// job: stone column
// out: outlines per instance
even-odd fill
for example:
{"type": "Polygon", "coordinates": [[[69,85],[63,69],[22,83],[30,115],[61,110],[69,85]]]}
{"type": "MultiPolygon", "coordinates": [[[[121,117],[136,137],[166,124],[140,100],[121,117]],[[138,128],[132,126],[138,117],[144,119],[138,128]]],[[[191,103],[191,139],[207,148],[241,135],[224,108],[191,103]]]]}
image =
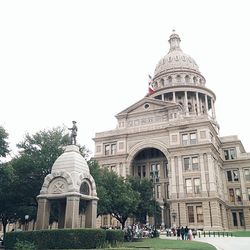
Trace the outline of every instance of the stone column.
{"type": "Polygon", "coordinates": [[[199,99],[198,92],[196,92],[196,98],[197,112],[199,116],[201,112],[200,109],[200,104],[199,99]]]}
{"type": "Polygon", "coordinates": [[[213,156],[212,158],[211,154],[207,154],[208,164],[209,179],[210,195],[215,196],[216,194],[216,190],[215,173],[214,165],[213,156]]]}
{"type": "Polygon", "coordinates": [[[185,101],[184,99],[185,103],[185,106],[184,104],[185,110],[186,115],[190,114],[189,113],[188,108],[188,102],[187,95],[187,91],[183,92],[185,93],[185,101]]]}
{"type": "Polygon", "coordinates": [[[80,200],[79,196],[69,196],[67,197],[66,206],[65,223],[65,228],[79,228],[79,204],[80,200]]]}
{"type": "Polygon", "coordinates": [[[172,199],[177,198],[176,180],[175,168],[176,166],[175,167],[175,162],[174,157],[171,157],[171,179],[172,183],[170,183],[171,191],[171,193],[170,198],[172,199]]]}
{"type": "Polygon", "coordinates": [[[96,224],[97,210],[97,200],[92,200],[88,202],[88,204],[85,215],[85,227],[88,228],[96,228],[96,224]]]}
{"type": "Polygon", "coordinates": [[[48,199],[46,198],[38,198],[38,208],[37,215],[36,230],[47,229],[48,229],[49,224],[50,208],[50,203],[48,199]]]}
{"type": "Polygon", "coordinates": [[[204,113],[208,114],[208,98],[207,100],[208,96],[206,94],[205,97],[205,106],[206,112],[204,113]]]}
{"type": "Polygon", "coordinates": [[[183,178],[182,163],[182,159],[179,155],[178,160],[178,166],[179,182],[179,198],[184,198],[184,187],[183,178]]]}
{"type": "Polygon", "coordinates": [[[246,205],[248,204],[248,198],[246,192],[246,188],[245,184],[244,177],[243,169],[239,169],[239,174],[241,186],[242,198],[243,204],[247,204],[246,205]]]}
{"type": "Polygon", "coordinates": [[[160,206],[161,210],[161,225],[164,229],[165,224],[164,215],[164,206],[160,206]]]}
{"type": "Polygon", "coordinates": [[[176,96],[174,91],[173,94],[173,102],[176,102],[176,96]]]}
{"type": "Polygon", "coordinates": [[[211,98],[211,103],[212,111],[212,115],[213,119],[216,119],[216,116],[214,104],[214,100],[215,99],[211,98]]]}
{"type": "Polygon", "coordinates": [[[201,174],[201,183],[202,197],[206,197],[208,196],[206,184],[206,178],[204,164],[204,159],[202,154],[200,155],[199,156],[199,162],[201,174]]]}

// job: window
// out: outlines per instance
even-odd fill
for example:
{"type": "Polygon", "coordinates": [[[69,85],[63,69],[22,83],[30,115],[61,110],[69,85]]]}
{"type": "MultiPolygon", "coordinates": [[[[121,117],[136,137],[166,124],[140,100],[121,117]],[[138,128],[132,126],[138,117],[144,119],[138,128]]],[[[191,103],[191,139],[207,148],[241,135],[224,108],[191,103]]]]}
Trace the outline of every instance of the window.
{"type": "Polygon", "coordinates": [[[188,206],[188,217],[189,223],[194,223],[194,207],[192,206],[188,206]]]}
{"type": "Polygon", "coordinates": [[[202,206],[198,206],[196,207],[197,219],[198,224],[199,223],[203,223],[203,211],[202,206]]]}
{"type": "Polygon", "coordinates": [[[236,212],[232,212],[233,221],[233,225],[236,226],[238,226],[237,217],[237,213],[236,212]]]}
{"type": "Polygon", "coordinates": [[[245,226],[244,219],[244,217],[243,212],[239,212],[239,214],[240,226],[245,226]]]}
{"type": "Polygon", "coordinates": [[[227,178],[228,182],[238,182],[239,180],[239,171],[237,170],[228,170],[227,173],[227,178]]]}
{"type": "Polygon", "coordinates": [[[247,188],[248,199],[250,202],[250,188],[247,188]]]}
{"type": "Polygon", "coordinates": [[[192,194],[193,193],[192,188],[192,180],[190,179],[186,179],[186,193],[188,194],[192,194]]]}
{"type": "Polygon", "coordinates": [[[198,165],[198,158],[197,156],[193,156],[191,157],[184,157],[183,160],[184,170],[186,171],[190,171],[194,170],[192,171],[198,170],[199,166],[198,165]]]}
{"type": "Polygon", "coordinates": [[[138,166],[138,176],[141,177],[141,166],[138,166]]]}
{"type": "Polygon", "coordinates": [[[142,167],[142,176],[145,177],[146,177],[146,166],[144,164],[142,167]]]}
{"type": "Polygon", "coordinates": [[[237,202],[241,202],[242,201],[241,194],[241,190],[238,188],[236,188],[235,191],[236,196],[236,200],[237,202]]]}
{"type": "Polygon", "coordinates": [[[250,181],[250,169],[244,169],[245,180],[248,181],[250,181]]]}
{"type": "Polygon", "coordinates": [[[188,144],[192,145],[197,144],[197,134],[195,133],[184,133],[186,134],[182,134],[182,145],[188,145],[188,144]]]}
{"type": "Polygon", "coordinates": [[[235,189],[231,188],[229,190],[229,201],[231,202],[235,202],[234,190],[235,189]]]}
{"type": "Polygon", "coordinates": [[[229,201],[232,202],[236,202],[234,201],[239,202],[241,202],[242,201],[241,192],[240,188],[234,188],[236,189],[232,188],[229,188],[229,201]]]}
{"type": "Polygon", "coordinates": [[[161,196],[161,187],[162,186],[158,185],[156,187],[156,197],[159,199],[161,196]]]}
{"type": "Polygon", "coordinates": [[[112,144],[108,144],[104,145],[105,151],[105,155],[115,155],[116,153],[116,143],[110,143],[112,144]]]}
{"type": "Polygon", "coordinates": [[[196,194],[200,194],[201,190],[200,179],[199,178],[195,178],[194,181],[194,193],[196,194]]]}
{"type": "Polygon", "coordinates": [[[236,159],[236,153],[235,148],[230,148],[232,149],[226,149],[224,150],[224,154],[225,160],[231,160],[236,159]]]}

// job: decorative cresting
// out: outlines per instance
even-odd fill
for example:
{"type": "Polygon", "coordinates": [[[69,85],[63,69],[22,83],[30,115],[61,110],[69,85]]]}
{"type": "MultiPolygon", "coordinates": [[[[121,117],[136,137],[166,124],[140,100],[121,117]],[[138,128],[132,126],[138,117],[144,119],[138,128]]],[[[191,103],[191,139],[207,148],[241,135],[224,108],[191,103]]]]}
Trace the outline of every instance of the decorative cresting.
{"type": "Polygon", "coordinates": [[[205,85],[205,79],[200,73],[199,68],[194,59],[190,56],[186,54],[181,50],[180,45],[181,40],[178,34],[175,33],[175,29],[169,39],[170,48],[168,54],[163,57],[156,66],[154,74],[154,88],[157,89],[168,86],[171,86],[177,84],[184,84],[205,85]]]}
{"type": "Polygon", "coordinates": [[[47,229],[49,224],[50,202],[55,200],[59,201],[60,205],[59,212],[60,212],[58,226],[64,228],[79,228],[79,204],[81,199],[87,201],[87,208],[85,212],[85,227],[96,227],[97,199],[98,201],[95,182],[89,171],[88,165],[86,161],[79,152],[79,147],[75,145],[70,145],[66,147],[65,151],[55,162],[52,167],[51,174],[49,174],[45,177],[44,182],[39,195],[37,196],[38,202],[37,225],[36,229],[47,229]]]}

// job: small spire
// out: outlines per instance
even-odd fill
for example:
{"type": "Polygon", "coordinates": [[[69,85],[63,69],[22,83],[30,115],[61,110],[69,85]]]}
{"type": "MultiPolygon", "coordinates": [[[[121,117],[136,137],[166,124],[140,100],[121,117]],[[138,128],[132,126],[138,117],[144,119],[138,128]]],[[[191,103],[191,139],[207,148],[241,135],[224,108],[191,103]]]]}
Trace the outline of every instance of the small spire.
{"type": "Polygon", "coordinates": [[[170,45],[170,49],[169,52],[175,50],[180,50],[181,52],[180,43],[181,39],[180,39],[179,35],[175,33],[175,29],[173,29],[172,32],[173,32],[168,41],[169,41],[170,45]]]}

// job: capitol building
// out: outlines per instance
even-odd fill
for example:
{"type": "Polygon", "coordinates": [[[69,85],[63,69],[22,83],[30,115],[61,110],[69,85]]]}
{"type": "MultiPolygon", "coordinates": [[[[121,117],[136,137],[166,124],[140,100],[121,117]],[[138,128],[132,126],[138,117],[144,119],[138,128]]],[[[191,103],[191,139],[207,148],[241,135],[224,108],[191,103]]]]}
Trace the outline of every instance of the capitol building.
{"type": "MultiPolygon", "coordinates": [[[[184,226],[206,230],[221,230],[250,229],[250,153],[246,152],[242,143],[237,136],[220,136],[215,107],[216,97],[215,93],[207,87],[206,80],[194,59],[182,51],[180,44],[181,40],[178,34],[174,32],[169,39],[169,51],[159,62],[156,66],[152,82],[154,91],[116,115],[117,125],[115,129],[96,133],[94,138],[95,146],[95,158],[101,167],[109,168],[124,177],[131,175],[150,179],[153,173],[158,173],[154,183],[154,194],[161,209],[160,224],[165,227],[184,226]]],[[[113,221],[107,216],[102,219],[102,225],[109,225],[113,221]]]]}

